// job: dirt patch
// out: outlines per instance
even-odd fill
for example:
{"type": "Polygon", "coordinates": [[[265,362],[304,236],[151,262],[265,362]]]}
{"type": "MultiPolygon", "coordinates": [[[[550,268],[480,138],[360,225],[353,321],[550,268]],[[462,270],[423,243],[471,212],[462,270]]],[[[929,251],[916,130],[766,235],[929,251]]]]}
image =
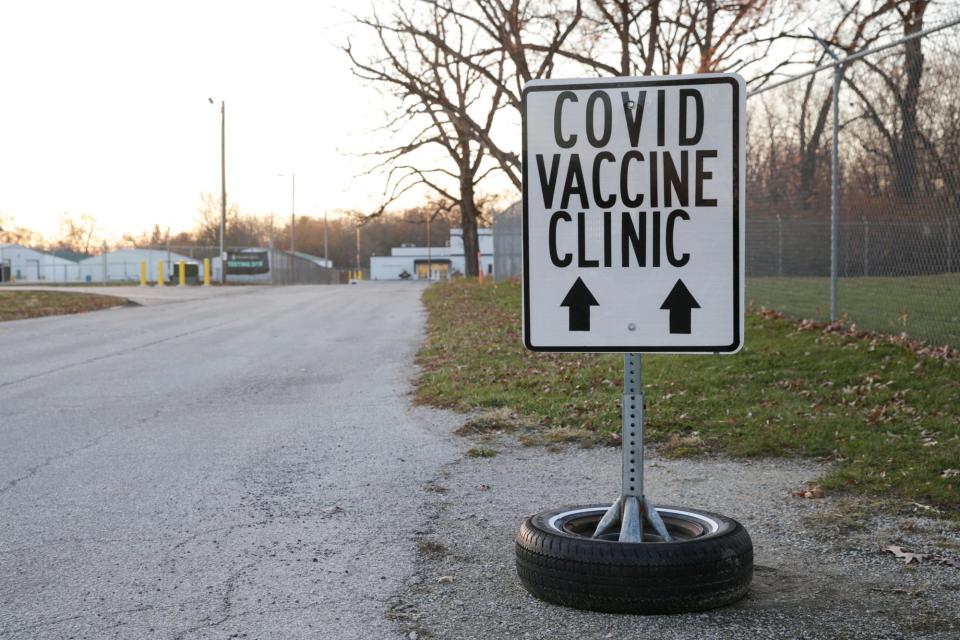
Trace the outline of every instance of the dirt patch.
{"type": "Polygon", "coordinates": [[[506,433],[524,429],[531,429],[537,427],[536,423],[522,416],[512,409],[502,407],[483,411],[467,419],[461,427],[457,429],[454,433],[461,436],[469,436],[506,433]]]}

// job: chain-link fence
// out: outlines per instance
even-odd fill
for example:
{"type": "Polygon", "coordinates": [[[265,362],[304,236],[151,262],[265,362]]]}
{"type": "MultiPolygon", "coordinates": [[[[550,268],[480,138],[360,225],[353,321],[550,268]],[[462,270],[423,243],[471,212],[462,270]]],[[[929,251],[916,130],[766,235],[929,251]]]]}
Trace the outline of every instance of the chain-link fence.
{"type": "Polygon", "coordinates": [[[860,327],[960,347],[960,106],[960,26],[956,25],[868,53],[840,59],[836,158],[833,143],[834,71],[832,67],[749,96],[748,109],[747,298],[755,303],[803,318],[844,320],[860,327]],[[831,181],[832,163],[837,162],[837,184],[831,181]]]}

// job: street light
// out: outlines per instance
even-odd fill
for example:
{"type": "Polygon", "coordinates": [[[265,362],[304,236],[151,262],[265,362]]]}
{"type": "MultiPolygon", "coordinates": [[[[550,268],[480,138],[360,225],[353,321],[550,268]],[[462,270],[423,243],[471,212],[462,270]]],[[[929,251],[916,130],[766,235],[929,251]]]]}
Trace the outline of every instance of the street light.
{"type": "MultiPolygon", "coordinates": [[[[227,257],[225,250],[225,229],[226,207],[225,154],[225,101],[221,99],[221,206],[221,215],[219,233],[219,249],[221,261],[220,278],[221,285],[226,284],[227,257]]],[[[212,97],[208,97],[208,102],[212,105],[215,103],[212,97]]]]}

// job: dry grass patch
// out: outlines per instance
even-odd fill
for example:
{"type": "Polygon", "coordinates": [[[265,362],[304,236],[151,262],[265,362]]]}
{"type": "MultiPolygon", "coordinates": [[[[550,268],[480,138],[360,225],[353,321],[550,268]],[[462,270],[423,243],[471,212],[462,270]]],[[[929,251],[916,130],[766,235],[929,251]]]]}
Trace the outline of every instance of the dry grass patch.
{"type": "Polygon", "coordinates": [[[113,296],[74,292],[18,290],[0,290],[0,321],[16,320],[47,316],[79,313],[124,305],[130,303],[126,299],[113,296]]]}

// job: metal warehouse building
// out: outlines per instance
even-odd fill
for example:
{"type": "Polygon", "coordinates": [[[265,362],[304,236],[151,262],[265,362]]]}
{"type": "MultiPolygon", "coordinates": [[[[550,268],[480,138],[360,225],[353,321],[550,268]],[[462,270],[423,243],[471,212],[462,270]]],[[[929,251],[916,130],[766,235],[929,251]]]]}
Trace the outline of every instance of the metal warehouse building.
{"type": "Polygon", "coordinates": [[[30,282],[69,282],[78,280],[80,267],[77,262],[56,256],[52,254],[32,249],[16,243],[0,243],[0,281],[12,280],[30,282]]]}
{"type": "Polygon", "coordinates": [[[176,266],[179,261],[196,265],[202,275],[202,261],[179,254],[163,250],[149,249],[119,249],[79,261],[79,280],[83,282],[128,281],[139,281],[141,262],[146,261],[148,281],[157,281],[158,261],[164,261],[165,281],[176,280],[176,266]]]}

